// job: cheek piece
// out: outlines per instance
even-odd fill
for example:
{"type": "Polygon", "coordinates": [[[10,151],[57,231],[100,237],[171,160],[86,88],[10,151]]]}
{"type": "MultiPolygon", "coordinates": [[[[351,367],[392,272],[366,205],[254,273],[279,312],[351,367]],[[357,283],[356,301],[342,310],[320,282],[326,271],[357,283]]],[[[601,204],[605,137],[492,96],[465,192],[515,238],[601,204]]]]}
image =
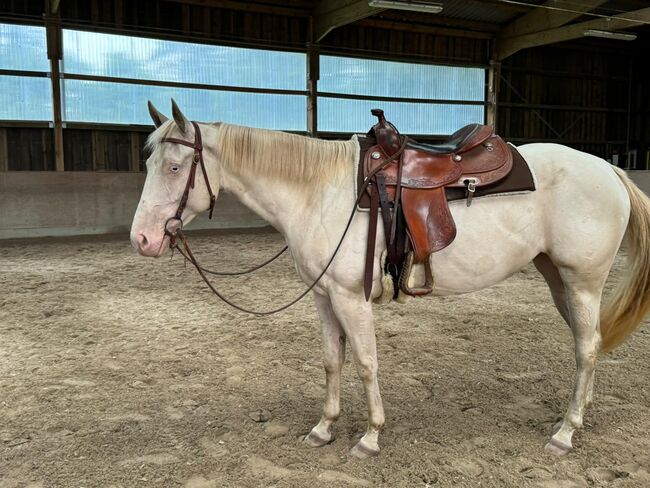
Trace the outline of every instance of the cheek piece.
{"type": "Polygon", "coordinates": [[[176,138],[162,138],[161,142],[183,145],[194,149],[194,154],[191,169],[186,184],[175,215],[166,221],[164,230],[164,234],[170,237],[170,248],[176,247],[176,236],[183,226],[182,215],[187,204],[190,191],[195,185],[196,168],[200,164],[203,175],[210,198],[209,217],[211,220],[216,200],[216,197],[211,188],[205,166],[203,155],[203,150],[202,139],[200,129],[197,123],[193,121],[192,123],[195,133],[195,140],[192,142],[176,138]]]}

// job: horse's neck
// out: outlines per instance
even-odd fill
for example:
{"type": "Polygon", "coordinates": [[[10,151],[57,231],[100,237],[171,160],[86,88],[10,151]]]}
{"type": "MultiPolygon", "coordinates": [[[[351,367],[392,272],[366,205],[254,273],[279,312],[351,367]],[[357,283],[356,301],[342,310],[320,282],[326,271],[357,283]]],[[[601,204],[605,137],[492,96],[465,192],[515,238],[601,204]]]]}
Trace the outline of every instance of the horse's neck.
{"type": "Polygon", "coordinates": [[[322,220],[323,212],[336,213],[339,207],[348,212],[354,200],[354,162],[350,161],[349,168],[335,181],[325,181],[320,184],[309,185],[272,176],[252,176],[238,172],[236,167],[224,169],[221,178],[222,188],[233,194],[247,207],[268,222],[285,236],[290,241],[299,242],[305,238],[306,226],[315,219],[322,220]]]}
{"type": "Polygon", "coordinates": [[[233,194],[247,207],[283,233],[290,227],[297,213],[307,210],[306,206],[311,202],[305,200],[304,196],[289,184],[266,177],[252,178],[242,175],[232,174],[226,171],[222,177],[222,184],[224,189],[233,194]]]}

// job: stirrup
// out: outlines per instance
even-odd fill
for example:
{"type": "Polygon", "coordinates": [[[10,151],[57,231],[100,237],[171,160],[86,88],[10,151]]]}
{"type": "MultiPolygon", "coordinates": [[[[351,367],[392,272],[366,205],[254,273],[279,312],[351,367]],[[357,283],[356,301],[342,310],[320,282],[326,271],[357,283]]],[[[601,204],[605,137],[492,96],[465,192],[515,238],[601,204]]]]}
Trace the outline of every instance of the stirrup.
{"type": "Polygon", "coordinates": [[[424,296],[433,292],[434,280],[429,260],[424,263],[425,275],[425,283],[420,287],[409,287],[408,283],[411,276],[414,259],[413,251],[410,251],[406,256],[400,276],[399,285],[400,290],[406,294],[413,296],[424,296]]]}

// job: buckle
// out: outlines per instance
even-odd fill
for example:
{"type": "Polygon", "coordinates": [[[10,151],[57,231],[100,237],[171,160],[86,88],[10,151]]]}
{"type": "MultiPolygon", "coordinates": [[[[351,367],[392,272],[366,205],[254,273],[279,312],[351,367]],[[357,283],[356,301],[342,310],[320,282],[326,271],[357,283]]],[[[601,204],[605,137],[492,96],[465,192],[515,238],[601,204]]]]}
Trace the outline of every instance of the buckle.
{"type": "Polygon", "coordinates": [[[479,179],[475,178],[468,178],[463,181],[466,185],[467,189],[467,197],[466,203],[467,207],[471,206],[473,196],[476,190],[476,185],[479,179]]]}
{"type": "Polygon", "coordinates": [[[183,226],[183,221],[179,218],[175,216],[170,218],[165,222],[164,231],[164,235],[169,236],[170,238],[170,248],[174,248],[176,244],[176,239],[178,232],[182,230],[183,226]],[[178,225],[170,229],[170,222],[177,221],[178,225]]]}

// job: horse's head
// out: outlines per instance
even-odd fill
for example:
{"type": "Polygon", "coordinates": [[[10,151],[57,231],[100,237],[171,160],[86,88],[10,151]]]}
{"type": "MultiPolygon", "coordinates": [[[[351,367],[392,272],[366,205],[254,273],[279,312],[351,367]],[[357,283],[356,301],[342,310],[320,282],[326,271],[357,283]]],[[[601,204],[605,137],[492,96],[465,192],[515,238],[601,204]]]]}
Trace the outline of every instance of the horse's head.
{"type": "Polygon", "coordinates": [[[190,221],[199,213],[211,207],[210,187],[216,198],[219,190],[219,176],[214,154],[208,147],[194,147],[202,141],[201,133],[197,138],[196,126],[186,118],[172,99],[173,120],[169,120],[149,102],[149,111],[157,129],[150,137],[148,144],[151,150],[151,155],[146,162],[147,174],[140,201],[133,220],[130,237],[133,246],[141,255],[157,257],[163,255],[169,246],[169,237],[166,232],[190,221]],[[207,183],[198,157],[203,157],[208,175],[207,183]],[[187,201],[182,208],[182,202],[188,186],[187,201]],[[187,146],[173,140],[186,141],[187,146]],[[181,214],[177,215],[180,207],[181,214]]]}

